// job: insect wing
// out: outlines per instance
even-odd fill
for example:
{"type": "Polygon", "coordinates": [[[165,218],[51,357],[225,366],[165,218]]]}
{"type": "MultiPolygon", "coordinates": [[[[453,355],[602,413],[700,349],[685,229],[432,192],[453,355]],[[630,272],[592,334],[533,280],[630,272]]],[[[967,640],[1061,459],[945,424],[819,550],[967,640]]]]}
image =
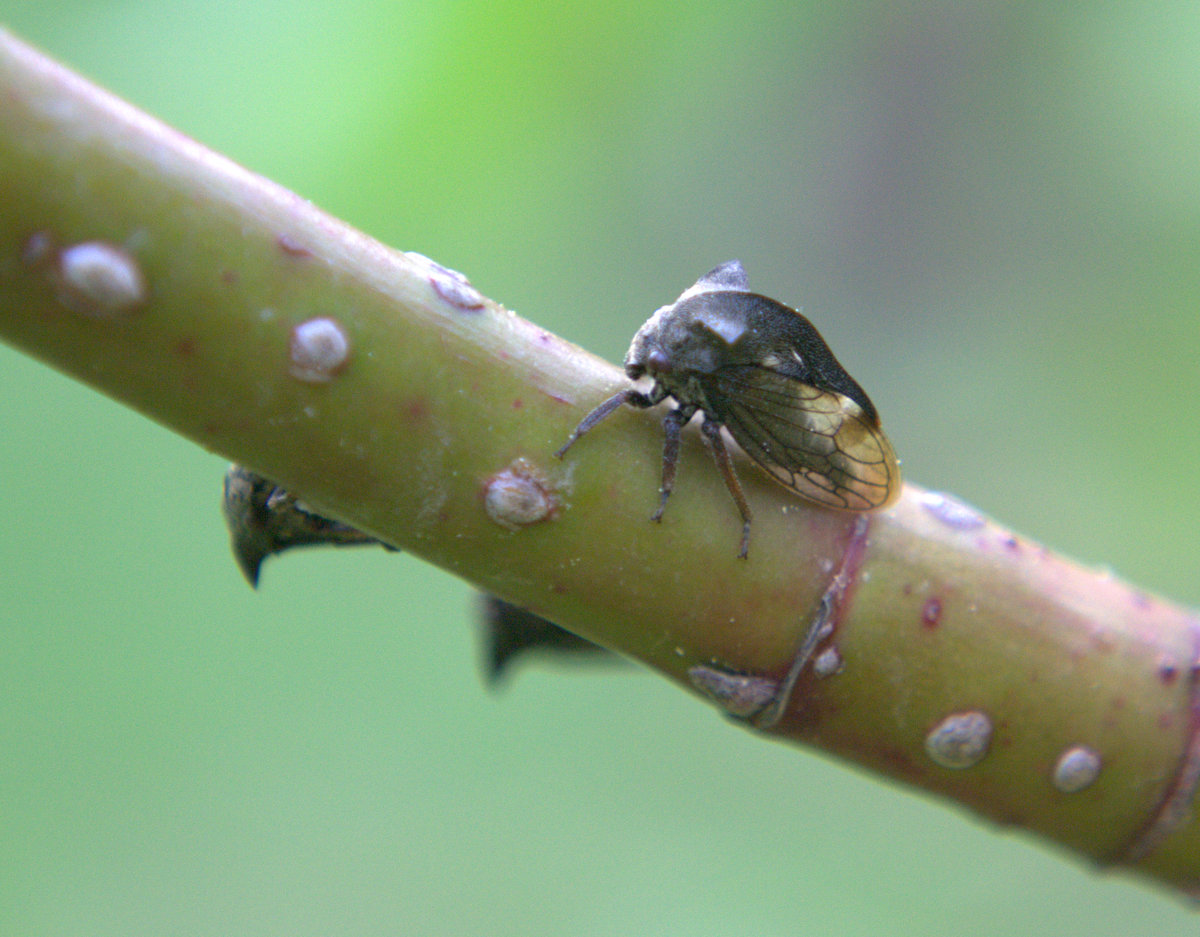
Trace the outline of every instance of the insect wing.
{"type": "Polygon", "coordinates": [[[836,391],[822,389],[760,365],[724,366],[704,381],[709,404],[743,450],[764,470],[786,487],[807,499],[842,510],[869,510],[887,505],[900,493],[899,470],[894,451],[878,425],[855,401],[836,391]]]}

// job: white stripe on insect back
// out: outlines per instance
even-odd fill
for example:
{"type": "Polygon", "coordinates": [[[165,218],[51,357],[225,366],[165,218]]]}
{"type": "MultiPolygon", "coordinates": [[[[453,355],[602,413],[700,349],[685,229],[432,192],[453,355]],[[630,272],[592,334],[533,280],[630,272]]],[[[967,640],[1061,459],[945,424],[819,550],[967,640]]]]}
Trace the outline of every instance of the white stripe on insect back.
{"type": "Polygon", "coordinates": [[[710,307],[705,310],[705,316],[703,322],[703,327],[718,336],[730,346],[734,345],[745,336],[747,329],[747,324],[744,316],[728,316],[716,315],[710,307]]]}

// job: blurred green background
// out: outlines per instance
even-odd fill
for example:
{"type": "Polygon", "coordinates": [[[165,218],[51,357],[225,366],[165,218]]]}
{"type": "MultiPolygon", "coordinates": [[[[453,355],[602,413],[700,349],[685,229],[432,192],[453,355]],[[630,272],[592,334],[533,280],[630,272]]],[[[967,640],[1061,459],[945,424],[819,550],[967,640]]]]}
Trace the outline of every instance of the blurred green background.
{"type": "MultiPolygon", "coordinates": [[[[1031,536],[1182,602],[1200,604],[1196,530],[1200,458],[1200,5],[951,3],[532,3],[60,2],[0,0],[0,22],[134,103],[380,239],[462,270],[489,296],[616,362],[644,317],[721,260],[742,258],[757,289],[802,307],[875,400],[911,481],[951,491],[1031,536]]],[[[654,677],[629,667],[524,667],[494,695],[481,683],[475,599],[469,587],[410,557],[346,550],[269,562],[256,595],[231,562],[218,506],[223,461],[3,347],[0,351],[0,517],[0,935],[796,935],[1176,935],[1200,932],[1200,918],[1175,900],[1122,876],[1101,876],[1051,849],[808,753],[760,743],[654,677]]]]}

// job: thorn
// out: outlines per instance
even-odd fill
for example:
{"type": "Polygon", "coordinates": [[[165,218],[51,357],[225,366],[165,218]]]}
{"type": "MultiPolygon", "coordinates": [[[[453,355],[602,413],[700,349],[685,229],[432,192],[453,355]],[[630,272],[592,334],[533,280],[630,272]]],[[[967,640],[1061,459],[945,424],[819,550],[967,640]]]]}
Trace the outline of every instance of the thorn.
{"type": "Polygon", "coordinates": [[[392,549],[378,540],[344,523],[324,517],[309,510],[294,496],[268,479],[242,466],[232,465],[225,475],[223,507],[235,560],[251,586],[257,588],[262,565],[267,557],[295,547],[327,545],[380,545],[392,549]]]}

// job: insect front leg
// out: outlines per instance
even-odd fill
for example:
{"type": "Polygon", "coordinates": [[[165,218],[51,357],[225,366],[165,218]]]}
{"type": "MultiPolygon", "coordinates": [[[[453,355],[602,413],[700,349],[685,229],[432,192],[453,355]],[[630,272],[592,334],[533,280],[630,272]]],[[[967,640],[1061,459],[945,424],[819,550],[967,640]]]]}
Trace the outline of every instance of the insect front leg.
{"type": "Polygon", "coordinates": [[[581,437],[610,415],[622,405],[627,404],[640,409],[649,408],[662,401],[666,395],[656,384],[649,395],[632,388],[617,393],[603,402],[586,415],[562,446],[554,453],[555,457],[561,459],[572,445],[581,437]]]}
{"type": "Polygon", "coordinates": [[[664,437],[664,444],[662,464],[662,481],[660,487],[660,504],[650,520],[657,522],[661,521],[670,494],[674,487],[680,442],[681,429],[690,419],[695,412],[696,406],[679,406],[667,414],[663,421],[664,437]]]}
{"type": "Polygon", "coordinates": [[[747,559],[752,516],[750,508],[728,452],[721,436],[721,428],[722,424],[710,419],[706,413],[702,426],[702,437],[713,456],[715,462],[722,475],[728,490],[736,504],[743,520],[743,530],[738,558],[747,559]]]}

